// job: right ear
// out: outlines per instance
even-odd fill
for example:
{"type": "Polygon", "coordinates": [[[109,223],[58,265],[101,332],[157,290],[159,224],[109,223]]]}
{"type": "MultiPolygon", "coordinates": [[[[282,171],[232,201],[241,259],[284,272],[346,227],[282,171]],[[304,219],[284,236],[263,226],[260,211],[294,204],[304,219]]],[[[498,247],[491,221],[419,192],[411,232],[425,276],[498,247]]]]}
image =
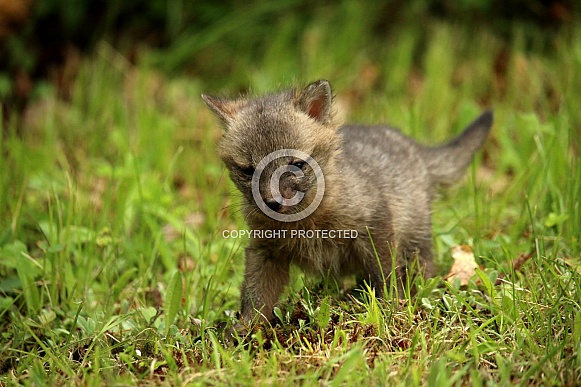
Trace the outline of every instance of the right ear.
{"type": "Polygon", "coordinates": [[[329,82],[325,80],[319,80],[308,85],[300,94],[298,100],[298,107],[311,118],[323,124],[328,124],[331,120],[332,92],[329,82]]]}
{"type": "Polygon", "coordinates": [[[242,105],[241,101],[223,99],[204,94],[200,95],[206,104],[213,112],[224,124],[228,124],[234,117],[242,105]]]}

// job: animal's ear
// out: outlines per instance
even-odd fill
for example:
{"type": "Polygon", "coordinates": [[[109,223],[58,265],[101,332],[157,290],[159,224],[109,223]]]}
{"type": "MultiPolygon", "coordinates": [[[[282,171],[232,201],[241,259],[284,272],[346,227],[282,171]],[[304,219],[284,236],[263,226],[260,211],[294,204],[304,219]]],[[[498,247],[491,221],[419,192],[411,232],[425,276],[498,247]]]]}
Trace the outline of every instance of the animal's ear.
{"type": "Polygon", "coordinates": [[[298,108],[312,118],[317,121],[323,124],[329,123],[331,119],[332,93],[331,87],[329,82],[325,80],[319,80],[310,84],[301,92],[296,100],[298,108]]]}
{"type": "Polygon", "coordinates": [[[204,94],[202,94],[202,98],[206,104],[213,112],[217,116],[221,119],[224,124],[228,124],[234,117],[237,112],[243,104],[241,101],[223,99],[204,94]]]}

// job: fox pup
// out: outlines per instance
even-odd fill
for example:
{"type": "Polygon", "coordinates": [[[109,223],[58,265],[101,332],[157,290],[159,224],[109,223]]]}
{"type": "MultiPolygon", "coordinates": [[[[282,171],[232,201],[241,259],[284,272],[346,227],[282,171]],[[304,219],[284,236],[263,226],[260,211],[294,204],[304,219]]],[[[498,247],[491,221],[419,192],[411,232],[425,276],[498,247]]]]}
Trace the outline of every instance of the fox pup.
{"type": "Polygon", "coordinates": [[[334,121],[331,86],[327,80],[318,80],[302,90],[295,89],[254,99],[222,99],[202,94],[204,101],[220,120],[225,130],[218,146],[219,155],[225,164],[232,180],[244,197],[243,209],[248,225],[254,234],[246,251],[245,275],[241,291],[241,318],[244,325],[259,317],[264,321],[272,320],[274,307],[289,280],[289,267],[293,264],[310,273],[340,277],[354,274],[367,281],[375,289],[376,295],[382,296],[393,266],[400,292],[414,267],[422,275],[429,277],[435,274],[432,260],[431,203],[437,186],[447,186],[460,179],[475,153],[484,143],[493,122],[492,111],[485,112],[449,143],[436,147],[424,147],[388,126],[339,125],[334,121]]]}

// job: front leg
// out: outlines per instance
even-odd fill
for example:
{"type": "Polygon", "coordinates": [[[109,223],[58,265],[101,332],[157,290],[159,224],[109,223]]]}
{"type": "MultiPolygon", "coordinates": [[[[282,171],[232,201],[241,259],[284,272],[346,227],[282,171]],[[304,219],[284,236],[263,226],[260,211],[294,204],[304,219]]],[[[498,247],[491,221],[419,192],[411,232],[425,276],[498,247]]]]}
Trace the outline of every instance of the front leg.
{"type": "Polygon", "coordinates": [[[272,320],[274,307],[285,287],[289,281],[289,264],[287,260],[278,260],[274,257],[265,249],[255,246],[249,246],[246,250],[246,260],[245,277],[241,291],[241,308],[242,324],[247,325],[255,321],[257,314],[264,323],[272,320]]]}

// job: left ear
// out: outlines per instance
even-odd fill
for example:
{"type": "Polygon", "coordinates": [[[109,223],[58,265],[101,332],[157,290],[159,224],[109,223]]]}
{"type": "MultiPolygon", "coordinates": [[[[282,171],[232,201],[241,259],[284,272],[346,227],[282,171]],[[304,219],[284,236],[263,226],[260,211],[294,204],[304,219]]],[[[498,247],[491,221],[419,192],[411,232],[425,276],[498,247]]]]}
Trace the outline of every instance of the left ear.
{"type": "Polygon", "coordinates": [[[235,115],[240,108],[244,104],[240,101],[236,100],[231,100],[223,99],[211,96],[204,94],[200,95],[206,104],[219,119],[226,125],[233,120],[235,115]]]}
{"type": "Polygon", "coordinates": [[[296,101],[297,107],[306,114],[321,124],[327,124],[331,121],[332,90],[329,82],[325,80],[318,80],[308,85],[299,95],[296,101]]]}

